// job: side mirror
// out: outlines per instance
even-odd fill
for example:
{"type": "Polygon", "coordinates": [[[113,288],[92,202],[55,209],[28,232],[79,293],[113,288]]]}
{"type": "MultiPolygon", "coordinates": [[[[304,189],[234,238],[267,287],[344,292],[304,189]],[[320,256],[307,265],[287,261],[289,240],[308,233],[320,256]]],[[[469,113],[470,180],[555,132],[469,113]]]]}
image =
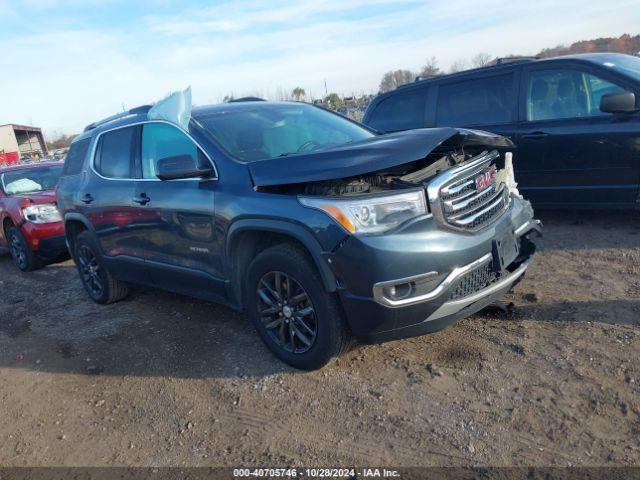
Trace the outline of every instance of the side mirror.
{"type": "Polygon", "coordinates": [[[630,92],[623,92],[619,93],[612,93],[603,95],[600,104],[600,111],[607,113],[629,113],[638,110],[636,106],[636,97],[634,93],[630,92]]]}
{"type": "Polygon", "coordinates": [[[209,177],[213,173],[211,166],[203,167],[198,166],[196,159],[189,155],[179,155],[160,159],[157,164],[157,177],[161,180],[169,180],[193,178],[204,177],[209,177]]]}

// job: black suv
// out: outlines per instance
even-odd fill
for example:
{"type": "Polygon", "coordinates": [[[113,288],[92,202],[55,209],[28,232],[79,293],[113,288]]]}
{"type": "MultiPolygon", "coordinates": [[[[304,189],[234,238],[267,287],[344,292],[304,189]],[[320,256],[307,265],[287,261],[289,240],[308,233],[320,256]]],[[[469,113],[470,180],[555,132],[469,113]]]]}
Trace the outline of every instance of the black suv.
{"type": "Polygon", "coordinates": [[[363,123],[381,131],[389,132],[416,128],[448,126],[479,128],[509,137],[516,145],[514,164],[520,190],[536,207],[617,208],[640,208],[640,58],[618,54],[582,54],[548,59],[523,59],[497,65],[421,80],[375,98],[366,111],[363,123]]]}
{"type": "Polygon", "coordinates": [[[128,284],[145,284],[245,309],[265,343],[281,360],[303,369],[320,368],[347,347],[351,335],[369,343],[435,331],[490,304],[522,278],[535,248],[531,238],[540,228],[527,201],[521,198],[511,179],[509,140],[489,133],[448,128],[380,135],[339,115],[307,104],[242,101],[194,109],[186,130],[171,122],[149,119],[149,107],[141,107],[91,125],[74,140],[58,188],[57,205],[63,217],[67,242],[88,295],[98,303],[110,303],[126,297],[128,284]]]}

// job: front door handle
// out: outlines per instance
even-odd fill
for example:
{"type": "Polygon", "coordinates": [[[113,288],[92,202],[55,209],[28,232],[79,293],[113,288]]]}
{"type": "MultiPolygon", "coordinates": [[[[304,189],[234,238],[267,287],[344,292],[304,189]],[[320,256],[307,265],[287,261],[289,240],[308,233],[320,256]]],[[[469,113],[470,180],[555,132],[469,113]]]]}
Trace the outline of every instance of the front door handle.
{"type": "Polygon", "coordinates": [[[92,195],[88,193],[84,195],[81,200],[83,203],[88,204],[92,203],[94,200],[95,199],[91,196],[92,195]]]}
{"type": "Polygon", "coordinates": [[[133,202],[137,203],[143,206],[150,202],[150,198],[144,193],[143,193],[138,196],[133,198],[133,202]]]}
{"type": "Polygon", "coordinates": [[[549,134],[545,132],[538,131],[527,134],[523,134],[522,137],[524,139],[528,139],[535,140],[544,138],[549,136],[549,134]]]}

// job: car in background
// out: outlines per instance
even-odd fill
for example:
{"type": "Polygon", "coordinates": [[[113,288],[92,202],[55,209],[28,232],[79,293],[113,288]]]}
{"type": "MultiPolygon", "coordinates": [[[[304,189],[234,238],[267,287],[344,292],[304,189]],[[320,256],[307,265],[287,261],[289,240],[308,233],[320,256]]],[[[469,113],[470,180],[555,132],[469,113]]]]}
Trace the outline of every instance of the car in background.
{"type": "Polygon", "coordinates": [[[515,143],[514,166],[520,191],[537,207],[608,208],[632,209],[640,207],[640,58],[622,54],[594,53],[543,59],[513,59],[496,65],[420,80],[379,96],[372,101],[365,112],[363,123],[380,131],[389,132],[428,127],[454,126],[483,129],[508,137],[515,143]]]}
{"type": "Polygon", "coordinates": [[[68,253],[65,242],[63,225],[55,204],[55,189],[64,165],[59,162],[43,162],[34,164],[0,167],[0,246],[8,248],[15,264],[21,271],[31,271],[50,263],[68,258],[68,253]]]}
{"type": "Polygon", "coordinates": [[[365,342],[378,342],[418,335],[438,330],[491,304],[520,280],[534,256],[534,238],[540,229],[530,206],[513,188],[509,140],[491,133],[445,128],[381,135],[340,115],[308,104],[239,100],[218,105],[195,107],[187,127],[149,115],[150,107],[140,107],[90,125],[72,143],[57,191],[58,209],[64,217],[66,238],[87,295],[97,303],[107,304],[125,298],[129,284],[144,284],[225,304],[247,312],[263,342],[282,360],[300,369],[320,368],[348,347],[352,335],[365,342]]]}

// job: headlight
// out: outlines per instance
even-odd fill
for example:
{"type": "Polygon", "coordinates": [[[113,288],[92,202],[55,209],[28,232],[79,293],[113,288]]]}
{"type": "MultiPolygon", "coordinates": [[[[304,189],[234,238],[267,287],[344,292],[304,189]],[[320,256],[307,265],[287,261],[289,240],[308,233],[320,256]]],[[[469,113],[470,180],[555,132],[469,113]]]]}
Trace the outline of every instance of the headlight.
{"type": "Polygon", "coordinates": [[[415,217],[426,214],[427,210],[424,190],[416,190],[403,193],[396,193],[354,198],[320,197],[300,197],[299,201],[306,206],[324,211],[351,233],[360,234],[369,234],[385,232],[415,217]]]}
{"type": "Polygon", "coordinates": [[[60,222],[62,219],[55,205],[53,204],[42,204],[38,205],[33,205],[25,207],[22,210],[24,217],[29,221],[35,223],[49,223],[60,222]]]}

